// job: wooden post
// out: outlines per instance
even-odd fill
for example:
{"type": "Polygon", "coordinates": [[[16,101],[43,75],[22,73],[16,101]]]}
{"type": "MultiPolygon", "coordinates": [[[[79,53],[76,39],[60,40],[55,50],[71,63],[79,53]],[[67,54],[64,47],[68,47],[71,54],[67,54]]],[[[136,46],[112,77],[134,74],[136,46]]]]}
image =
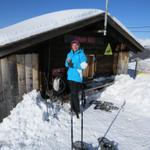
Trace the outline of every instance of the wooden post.
{"type": "Polygon", "coordinates": [[[113,63],[113,74],[116,75],[117,73],[117,69],[118,57],[118,53],[116,52],[114,52],[114,56],[113,60],[114,58],[113,63]]]}
{"type": "Polygon", "coordinates": [[[33,89],[32,78],[32,54],[26,54],[25,57],[25,70],[26,84],[26,91],[29,92],[33,89]]]}
{"type": "Polygon", "coordinates": [[[11,95],[11,90],[10,77],[11,75],[9,69],[8,62],[8,58],[6,57],[2,59],[1,60],[1,65],[2,79],[3,93],[3,97],[6,104],[6,110],[7,116],[10,112],[10,111],[13,107],[11,95]]]}
{"type": "Polygon", "coordinates": [[[2,78],[1,64],[1,58],[0,61],[0,122],[1,122],[3,118],[7,116],[7,112],[6,101],[4,101],[4,99],[3,95],[4,95],[3,91],[2,78]]]}
{"type": "Polygon", "coordinates": [[[38,91],[39,87],[39,58],[38,54],[32,54],[32,67],[33,81],[33,89],[37,89],[38,91]]]}
{"type": "Polygon", "coordinates": [[[0,60],[0,104],[3,100],[3,89],[2,82],[2,78],[1,65],[1,58],[0,60]]]}
{"type": "Polygon", "coordinates": [[[26,88],[25,73],[25,55],[21,54],[23,55],[19,55],[15,56],[17,57],[17,65],[18,79],[18,85],[19,97],[19,101],[23,99],[22,98],[23,94],[26,92],[26,88]]]}
{"type": "Polygon", "coordinates": [[[118,68],[117,66],[118,70],[117,69],[118,74],[127,74],[128,68],[129,54],[129,52],[119,52],[118,61],[118,68]]]}
{"type": "Polygon", "coordinates": [[[137,74],[138,70],[137,72],[138,64],[138,59],[136,57],[136,61],[134,62],[136,62],[135,69],[134,80],[136,78],[137,74]]]}

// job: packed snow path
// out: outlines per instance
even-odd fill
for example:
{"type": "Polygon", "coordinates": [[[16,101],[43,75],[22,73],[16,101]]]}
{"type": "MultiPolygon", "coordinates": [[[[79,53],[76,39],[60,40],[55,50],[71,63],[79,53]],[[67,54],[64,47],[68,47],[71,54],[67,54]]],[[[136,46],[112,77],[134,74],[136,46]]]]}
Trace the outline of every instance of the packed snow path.
{"type": "MultiPolygon", "coordinates": [[[[0,150],[70,150],[71,143],[70,142],[70,125],[69,104],[65,104],[62,106],[57,103],[51,105],[50,110],[50,122],[45,121],[46,109],[46,105],[40,100],[42,99],[39,93],[34,90],[28,94],[24,95],[23,101],[16,106],[11,113],[11,115],[3,120],[3,121],[0,125],[0,150]]],[[[119,144],[118,147],[119,150],[150,150],[150,83],[150,76],[137,77],[135,80],[126,75],[121,75],[116,77],[114,84],[101,93],[98,92],[92,96],[88,97],[88,100],[102,100],[112,102],[117,106],[120,106],[125,99],[127,102],[124,111],[120,113],[118,118],[109,133],[107,137],[108,138],[115,141],[119,144]]],[[[88,143],[91,150],[97,150],[98,143],[97,139],[102,136],[107,129],[110,123],[118,111],[114,110],[112,113],[99,110],[94,110],[94,105],[92,105],[84,111],[84,141],[88,143]]],[[[80,121],[74,117],[74,135],[75,140],[80,140],[80,121]]]]}

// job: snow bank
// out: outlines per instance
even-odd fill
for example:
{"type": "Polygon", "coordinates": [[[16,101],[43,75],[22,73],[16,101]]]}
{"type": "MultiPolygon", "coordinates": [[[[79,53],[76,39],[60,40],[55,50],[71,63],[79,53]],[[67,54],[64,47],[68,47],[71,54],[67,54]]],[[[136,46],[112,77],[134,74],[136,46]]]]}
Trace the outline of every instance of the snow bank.
{"type": "MultiPolygon", "coordinates": [[[[51,105],[50,116],[50,122],[45,121],[46,110],[46,106],[44,102],[41,101],[42,99],[39,92],[38,94],[35,90],[24,96],[23,101],[16,106],[16,108],[11,111],[11,115],[3,120],[3,123],[0,124],[0,149],[3,150],[35,150],[47,150],[52,149],[50,150],[65,149],[61,140],[62,140],[64,135],[69,133],[69,129],[70,128],[66,129],[68,125],[64,125],[63,122],[63,117],[69,117],[69,114],[64,112],[58,116],[60,120],[58,120],[55,116],[59,114],[61,111],[59,111],[61,107],[61,105],[57,104],[51,105]],[[61,127],[65,127],[62,130],[63,132],[63,130],[66,132],[61,135],[61,127]],[[59,143],[60,147],[56,147],[56,143],[59,143]],[[57,140],[58,135],[59,139],[57,140]]],[[[65,110],[65,106],[64,105],[63,110],[65,110]]]]}
{"type": "MultiPolygon", "coordinates": [[[[99,100],[103,100],[110,101],[114,102],[116,104],[121,105],[124,99],[125,101],[126,99],[126,104],[124,112],[121,113],[118,119],[114,125],[108,136],[111,140],[112,139],[116,140],[119,144],[119,149],[122,150],[128,150],[126,149],[135,150],[148,150],[150,149],[150,145],[149,141],[150,137],[149,133],[150,131],[149,127],[150,125],[150,94],[150,76],[146,76],[142,77],[141,76],[137,76],[136,80],[125,75],[121,75],[116,77],[116,79],[115,84],[107,88],[103,93],[99,93],[99,100]]],[[[106,119],[103,119],[102,122],[106,119]]],[[[106,131],[106,126],[105,129],[106,131]]]]}
{"type": "MultiPolygon", "coordinates": [[[[3,150],[64,150],[70,150],[70,125],[69,104],[65,104],[62,106],[58,103],[50,104],[49,109],[50,121],[48,122],[44,120],[46,113],[46,107],[39,93],[34,90],[28,94],[24,96],[23,101],[17,105],[15,109],[12,111],[10,116],[4,119],[3,123],[0,124],[0,149],[3,150]]],[[[135,80],[126,75],[121,75],[116,77],[114,84],[102,92],[98,92],[92,95],[87,98],[88,101],[93,100],[102,100],[112,102],[117,106],[120,106],[125,99],[127,102],[124,111],[122,112],[110,131],[107,137],[111,140],[118,142],[119,146],[118,145],[119,150],[150,150],[150,144],[149,142],[150,138],[150,110],[150,76],[142,77],[138,76],[135,80]]],[[[118,111],[114,111],[111,113],[99,110],[94,110],[94,104],[84,111],[84,141],[88,143],[90,150],[96,150],[98,145],[97,138],[103,136],[107,128],[114,117],[118,111]]],[[[80,120],[74,117],[74,140],[80,140],[80,120]]]]}

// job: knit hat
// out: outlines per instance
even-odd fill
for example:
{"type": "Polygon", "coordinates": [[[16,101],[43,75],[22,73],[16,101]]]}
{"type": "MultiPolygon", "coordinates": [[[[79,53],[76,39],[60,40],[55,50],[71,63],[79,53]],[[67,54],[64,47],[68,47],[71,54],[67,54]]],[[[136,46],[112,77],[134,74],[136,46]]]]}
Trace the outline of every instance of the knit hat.
{"type": "Polygon", "coordinates": [[[71,45],[75,43],[80,46],[80,44],[79,40],[73,40],[71,43],[71,45]]]}

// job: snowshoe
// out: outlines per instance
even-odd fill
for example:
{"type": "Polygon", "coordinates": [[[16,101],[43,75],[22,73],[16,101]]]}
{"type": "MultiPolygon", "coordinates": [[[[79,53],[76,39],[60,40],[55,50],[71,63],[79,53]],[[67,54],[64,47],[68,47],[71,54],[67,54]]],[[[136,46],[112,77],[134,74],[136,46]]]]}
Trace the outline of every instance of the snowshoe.
{"type": "Polygon", "coordinates": [[[115,141],[110,141],[110,140],[104,137],[102,137],[98,139],[99,145],[99,146],[101,149],[102,150],[118,150],[118,143],[114,142],[115,141]]]}
{"type": "Polygon", "coordinates": [[[80,142],[82,141],[77,141],[73,143],[73,146],[74,150],[88,150],[88,144],[84,142],[83,143],[80,142]],[[83,145],[83,146],[82,148],[82,143],[83,145]]]}
{"type": "Polygon", "coordinates": [[[109,112],[111,112],[111,110],[116,110],[120,109],[116,106],[114,106],[114,104],[110,102],[102,101],[95,101],[93,100],[89,103],[90,105],[93,104],[95,105],[94,109],[99,109],[109,112]]]}

